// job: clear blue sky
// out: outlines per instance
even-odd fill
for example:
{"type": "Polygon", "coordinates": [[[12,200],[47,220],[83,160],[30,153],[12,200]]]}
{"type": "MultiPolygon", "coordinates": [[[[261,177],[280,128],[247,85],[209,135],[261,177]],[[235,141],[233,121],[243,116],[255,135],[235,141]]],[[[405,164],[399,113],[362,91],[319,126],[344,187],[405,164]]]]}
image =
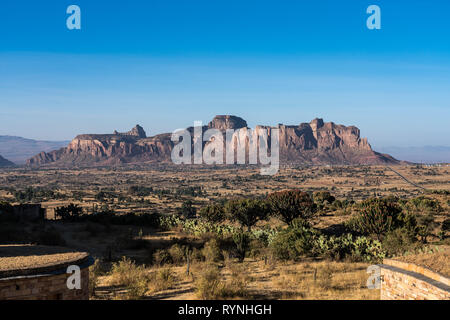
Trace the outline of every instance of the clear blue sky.
{"type": "Polygon", "coordinates": [[[150,135],[192,125],[194,120],[208,121],[216,114],[234,114],[245,118],[251,127],[257,124],[299,124],[320,116],[326,121],[358,126],[373,146],[392,146],[450,145],[450,1],[379,0],[315,1],[174,0],[122,1],[74,0],[36,1],[2,0],[0,4],[0,135],[17,135],[30,138],[55,140],[70,139],[79,133],[102,133],[128,130],[138,122],[150,135]],[[371,3],[381,6],[382,30],[366,29],[366,9],[371,3]],[[66,29],[66,7],[75,3],[81,7],[82,30],[66,29]]]}

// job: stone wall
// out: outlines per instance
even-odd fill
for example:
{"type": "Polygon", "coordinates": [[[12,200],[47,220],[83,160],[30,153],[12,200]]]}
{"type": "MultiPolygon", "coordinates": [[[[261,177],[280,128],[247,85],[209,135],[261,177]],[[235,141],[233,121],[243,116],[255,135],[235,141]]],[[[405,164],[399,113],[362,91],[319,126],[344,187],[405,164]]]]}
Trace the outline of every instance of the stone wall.
{"type": "Polygon", "coordinates": [[[22,221],[31,221],[44,220],[45,218],[46,213],[46,209],[42,208],[40,204],[19,204],[21,205],[17,205],[13,206],[13,209],[14,215],[18,216],[22,221]]]}
{"type": "Polygon", "coordinates": [[[68,289],[66,282],[70,274],[64,273],[16,277],[12,278],[0,279],[0,300],[85,300],[89,299],[89,268],[85,268],[81,270],[81,289],[68,289]]]}
{"type": "Polygon", "coordinates": [[[450,279],[447,278],[428,269],[412,264],[389,259],[384,259],[381,269],[381,294],[380,298],[383,300],[450,300],[450,279]]]}

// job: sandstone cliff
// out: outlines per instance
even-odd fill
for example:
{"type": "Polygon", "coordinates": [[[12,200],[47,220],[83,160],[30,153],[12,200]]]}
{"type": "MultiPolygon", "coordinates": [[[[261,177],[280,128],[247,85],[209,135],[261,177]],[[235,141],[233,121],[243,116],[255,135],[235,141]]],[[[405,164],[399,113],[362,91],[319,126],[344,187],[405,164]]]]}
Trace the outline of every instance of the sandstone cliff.
{"type": "MultiPolygon", "coordinates": [[[[361,137],[358,127],[338,125],[332,122],[324,123],[322,119],[315,119],[308,123],[302,123],[298,125],[278,125],[280,144],[280,160],[281,164],[295,163],[300,164],[395,164],[400,162],[388,155],[381,154],[373,151],[367,140],[361,137]]],[[[147,137],[141,126],[137,126],[127,133],[119,133],[115,130],[113,134],[85,134],[75,137],[67,147],[51,152],[42,152],[28,160],[27,164],[31,166],[52,165],[62,166],[79,165],[83,166],[110,165],[125,163],[155,162],[170,161],[171,152],[174,145],[170,133],[147,137]]],[[[214,118],[203,130],[210,128],[215,128],[223,131],[227,129],[239,129],[242,134],[248,130],[246,121],[236,116],[221,115],[214,118]]],[[[267,128],[270,137],[273,127],[262,126],[256,128],[267,128]]],[[[189,126],[188,130],[192,132],[193,128],[189,126]]]]}

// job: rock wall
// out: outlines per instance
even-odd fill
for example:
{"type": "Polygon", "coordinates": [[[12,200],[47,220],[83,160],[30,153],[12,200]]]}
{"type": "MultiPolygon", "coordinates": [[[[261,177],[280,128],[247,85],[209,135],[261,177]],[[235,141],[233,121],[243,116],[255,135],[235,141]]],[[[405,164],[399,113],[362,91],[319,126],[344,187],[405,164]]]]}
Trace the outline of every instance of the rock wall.
{"type": "Polygon", "coordinates": [[[85,268],[81,270],[81,289],[74,289],[72,290],[67,288],[67,278],[71,275],[65,273],[50,275],[17,277],[6,279],[0,279],[0,300],[89,300],[89,268],[85,268]]]}
{"type": "Polygon", "coordinates": [[[389,259],[384,259],[381,269],[381,300],[450,300],[450,279],[436,273],[430,270],[413,264],[401,262],[389,259]]]}

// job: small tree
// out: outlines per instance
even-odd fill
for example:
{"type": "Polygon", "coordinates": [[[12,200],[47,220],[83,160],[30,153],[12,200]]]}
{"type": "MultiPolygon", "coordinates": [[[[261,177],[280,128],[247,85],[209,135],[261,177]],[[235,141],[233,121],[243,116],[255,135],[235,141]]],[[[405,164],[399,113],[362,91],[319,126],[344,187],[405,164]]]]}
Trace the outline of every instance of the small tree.
{"type": "Polygon", "coordinates": [[[330,204],[335,201],[335,197],[331,195],[331,193],[327,191],[318,191],[314,193],[313,198],[315,203],[320,204],[324,204],[326,200],[329,204],[330,204]]]}
{"type": "Polygon", "coordinates": [[[179,212],[182,216],[186,218],[190,218],[195,217],[196,213],[196,209],[197,208],[193,207],[193,203],[191,200],[187,200],[186,202],[185,200],[179,210],[179,212]]]}
{"type": "Polygon", "coordinates": [[[358,213],[351,222],[354,230],[364,234],[375,235],[379,241],[382,239],[383,235],[392,230],[405,224],[405,221],[402,220],[401,209],[393,202],[383,199],[372,198],[362,202],[361,207],[358,213]]]}
{"type": "Polygon", "coordinates": [[[214,223],[218,223],[223,221],[225,217],[224,207],[222,205],[216,204],[212,204],[214,205],[209,205],[205,207],[201,208],[200,212],[199,213],[201,218],[207,221],[214,223]]]}
{"type": "Polygon", "coordinates": [[[266,202],[256,199],[239,199],[235,200],[231,200],[226,203],[224,208],[225,212],[229,219],[233,221],[237,221],[242,227],[246,227],[249,232],[253,226],[260,220],[265,220],[268,215],[268,208],[266,202]]]}
{"type": "Polygon", "coordinates": [[[422,243],[426,243],[427,242],[427,238],[432,234],[432,230],[439,225],[435,222],[434,217],[432,214],[424,215],[420,215],[420,213],[417,217],[418,226],[417,227],[417,233],[422,243]]]}
{"type": "Polygon", "coordinates": [[[79,217],[83,213],[83,209],[79,206],[72,203],[67,206],[58,207],[55,209],[55,213],[56,217],[60,217],[62,220],[75,219],[79,217]]]}
{"type": "Polygon", "coordinates": [[[232,237],[234,242],[236,246],[236,252],[238,256],[239,262],[243,262],[245,258],[246,254],[246,253],[249,249],[250,245],[250,236],[247,232],[239,231],[241,232],[234,233],[232,237]]]}
{"type": "Polygon", "coordinates": [[[308,193],[304,192],[300,190],[296,189],[297,190],[290,190],[277,192],[273,193],[268,196],[268,201],[272,213],[280,218],[284,222],[290,225],[295,218],[300,218],[306,221],[313,217],[316,211],[316,206],[308,193]]]}

